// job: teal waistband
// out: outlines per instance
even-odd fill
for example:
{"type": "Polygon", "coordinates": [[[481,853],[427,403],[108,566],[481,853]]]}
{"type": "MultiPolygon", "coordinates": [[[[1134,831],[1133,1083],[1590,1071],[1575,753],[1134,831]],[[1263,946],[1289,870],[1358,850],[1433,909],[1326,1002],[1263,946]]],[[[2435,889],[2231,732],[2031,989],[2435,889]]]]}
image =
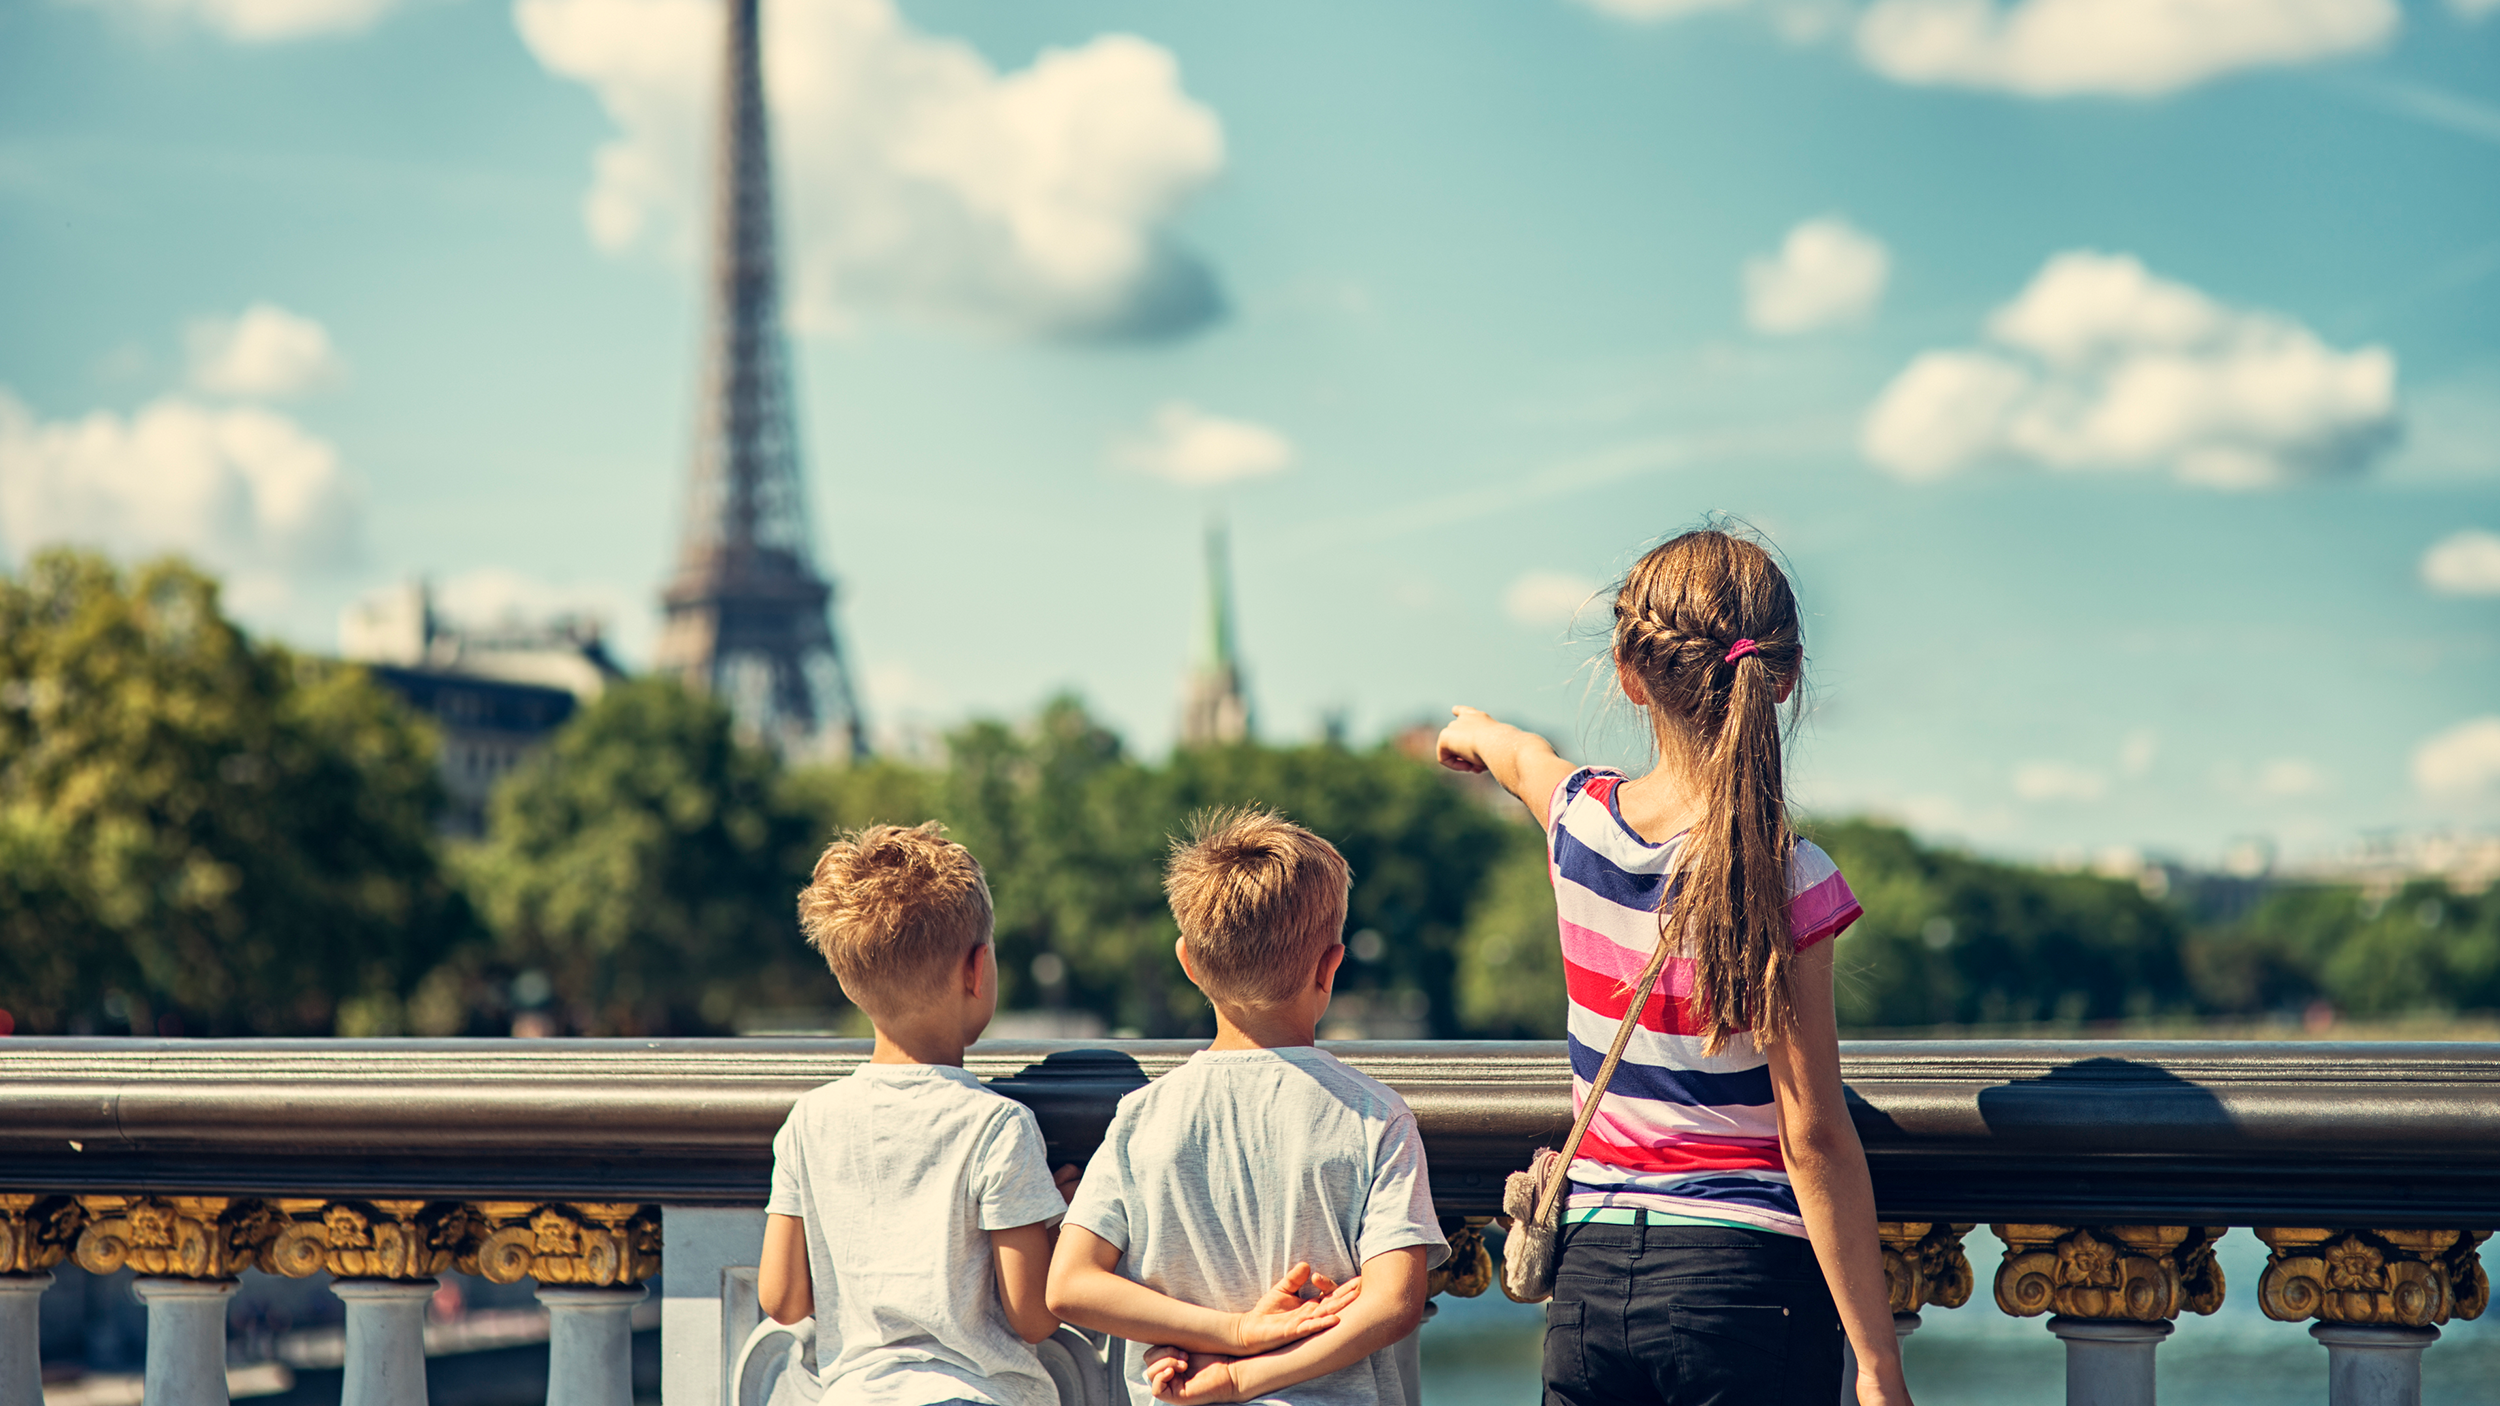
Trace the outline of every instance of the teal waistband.
{"type": "Polygon", "coordinates": [[[1566,1208],[1562,1219],[1564,1224],[1669,1225],[1721,1227],[1758,1231],[1761,1227],[1731,1220],[1686,1215],[1654,1209],[1618,1207],[1566,1208]]]}

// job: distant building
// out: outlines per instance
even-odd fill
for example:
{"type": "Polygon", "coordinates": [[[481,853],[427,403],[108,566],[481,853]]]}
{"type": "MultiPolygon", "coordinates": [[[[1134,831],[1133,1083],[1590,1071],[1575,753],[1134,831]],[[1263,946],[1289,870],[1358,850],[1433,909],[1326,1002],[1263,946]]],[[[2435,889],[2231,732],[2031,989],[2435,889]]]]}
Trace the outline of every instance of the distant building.
{"type": "Polygon", "coordinates": [[[1206,536],[1207,610],[1199,657],[1186,686],[1179,730],[1179,742],[1184,747],[1238,743],[1250,737],[1254,724],[1235,641],[1226,529],[1220,522],[1210,525],[1206,536]]]}
{"type": "Polygon", "coordinates": [[[367,664],[373,676],[435,722],[442,739],[440,769],[448,799],[442,829],[468,837],[483,833],[491,789],[572,714],[624,675],[605,650],[597,623],[567,616],[542,625],[504,624],[479,630],[452,626],[434,611],[428,589],[420,582],[361,600],[342,614],[340,644],[342,657],[367,664]]]}

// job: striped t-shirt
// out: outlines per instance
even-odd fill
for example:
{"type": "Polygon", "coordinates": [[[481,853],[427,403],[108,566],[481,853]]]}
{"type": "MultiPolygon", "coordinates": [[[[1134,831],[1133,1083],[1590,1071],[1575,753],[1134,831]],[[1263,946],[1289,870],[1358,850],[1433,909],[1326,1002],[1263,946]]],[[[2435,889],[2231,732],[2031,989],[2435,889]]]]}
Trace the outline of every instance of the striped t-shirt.
{"type": "MultiPolygon", "coordinates": [[[[1706,1055],[1694,1006],[1692,959],[1672,956],[1664,967],[1572,1165],[1570,1207],[1641,1207],[1671,1220],[1731,1224],[1802,1237],[1805,1232],[1778,1143],[1777,1113],[1767,1060],[1747,1033],[1731,1034],[1717,1055],[1706,1055]]],[[[1659,938],[1658,900],[1685,837],[1650,845],[1623,821],[1615,799],[1621,773],[1584,767],[1559,785],[1548,807],[1550,876],[1555,890],[1568,991],[1568,1041],[1577,1115],[1659,938]]],[[[1863,912],[1834,863],[1815,844],[1799,839],[1791,861],[1789,919],[1798,950],[1836,936],[1863,912]]]]}

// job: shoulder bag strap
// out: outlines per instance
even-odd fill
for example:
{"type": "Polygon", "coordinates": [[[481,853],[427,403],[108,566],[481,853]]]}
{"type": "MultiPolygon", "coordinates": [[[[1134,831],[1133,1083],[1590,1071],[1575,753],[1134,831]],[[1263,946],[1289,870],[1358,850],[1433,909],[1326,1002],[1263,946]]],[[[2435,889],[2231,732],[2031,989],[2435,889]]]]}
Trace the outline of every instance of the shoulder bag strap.
{"type": "Polygon", "coordinates": [[[1535,1208],[1537,1224],[1545,1224],[1549,1219],[1560,1188],[1566,1183],[1570,1166],[1619,1063],[1631,1033],[1644,1010],[1668,955],[1668,943],[1663,920],[1658,944],[1640,976],[1633,997],[1575,1123],[1539,1195],[1535,1208]]]}

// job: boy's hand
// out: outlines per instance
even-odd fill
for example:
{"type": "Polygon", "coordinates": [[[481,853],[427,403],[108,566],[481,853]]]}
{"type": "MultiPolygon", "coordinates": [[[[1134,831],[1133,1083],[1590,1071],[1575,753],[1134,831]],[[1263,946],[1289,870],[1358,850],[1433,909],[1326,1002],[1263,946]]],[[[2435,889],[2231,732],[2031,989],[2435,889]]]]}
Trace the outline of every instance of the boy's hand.
{"type": "Polygon", "coordinates": [[[1307,1263],[1297,1263],[1247,1311],[1236,1316],[1235,1337],[1244,1355],[1263,1352],[1335,1326],[1343,1309],[1360,1295],[1360,1277],[1338,1286],[1325,1275],[1315,1275],[1307,1263]],[[1306,1289],[1320,1297],[1303,1298],[1306,1289]]]}
{"type": "Polygon", "coordinates": [[[1072,1204],[1074,1194],[1082,1178],[1082,1168],[1072,1163],[1063,1165],[1053,1173],[1054,1184],[1064,1203],[1072,1204]]]}
{"type": "Polygon", "coordinates": [[[1235,1359],[1211,1354],[1193,1353],[1167,1346],[1150,1348],[1143,1360],[1146,1382],[1157,1399],[1187,1406],[1197,1406],[1201,1403],[1227,1403],[1239,1401],[1243,1395],[1230,1370],[1235,1359]]]}
{"type": "Polygon", "coordinates": [[[1481,742],[1485,731],[1500,724],[1481,710],[1461,705],[1452,707],[1453,720],[1439,734],[1436,747],[1438,763],[1448,769],[1479,774],[1488,768],[1481,754],[1481,742]]]}

